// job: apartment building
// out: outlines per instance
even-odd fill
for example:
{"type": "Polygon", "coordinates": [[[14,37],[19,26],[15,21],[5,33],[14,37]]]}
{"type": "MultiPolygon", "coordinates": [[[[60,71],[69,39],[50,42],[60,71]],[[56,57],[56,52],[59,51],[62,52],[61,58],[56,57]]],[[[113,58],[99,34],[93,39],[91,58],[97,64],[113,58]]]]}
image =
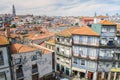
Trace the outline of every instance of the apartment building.
{"type": "Polygon", "coordinates": [[[71,71],[72,67],[71,69],[72,65],[71,63],[72,57],[72,36],[71,31],[72,33],[75,29],[76,30],[77,27],[71,27],[69,28],[64,30],[60,32],[55,35],[55,47],[56,57],[56,61],[57,65],[56,63],[56,69],[57,71],[67,75],[68,76],[72,75],[71,74],[71,71]]]}
{"type": "Polygon", "coordinates": [[[52,73],[53,69],[52,66],[53,68],[52,56],[52,52],[48,50],[44,49],[40,49],[35,47],[32,47],[21,44],[15,43],[17,44],[12,44],[10,49],[11,49],[12,65],[13,66],[12,69],[14,80],[42,80],[45,75],[53,74],[52,73]]]}
{"type": "Polygon", "coordinates": [[[72,33],[73,44],[72,45],[72,50],[73,54],[72,59],[72,72],[75,77],[77,76],[77,77],[81,79],[85,79],[88,78],[88,80],[96,80],[97,72],[96,73],[97,67],[98,54],[99,38],[99,34],[95,32],[90,28],[87,26],[82,26],[82,27],[78,29],[73,32],[72,33]]]}
{"type": "Polygon", "coordinates": [[[97,68],[98,74],[98,78],[101,79],[105,79],[110,80],[112,77],[113,79],[112,80],[116,80],[116,73],[113,74],[113,77],[111,75],[111,68],[114,67],[114,55],[117,53],[115,52],[120,50],[118,45],[114,44],[119,40],[116,40],[117,36],[116,35],[117,29],[117,25],[113,22],[107,20],[103,20],[99,22],[100,23],[94,24],[92,25],[92,29],[99,34],[100,34],[99,47],[99,53],[98,58],[99,56],[98,65],[97,63],[98,69],[97,68]]]}

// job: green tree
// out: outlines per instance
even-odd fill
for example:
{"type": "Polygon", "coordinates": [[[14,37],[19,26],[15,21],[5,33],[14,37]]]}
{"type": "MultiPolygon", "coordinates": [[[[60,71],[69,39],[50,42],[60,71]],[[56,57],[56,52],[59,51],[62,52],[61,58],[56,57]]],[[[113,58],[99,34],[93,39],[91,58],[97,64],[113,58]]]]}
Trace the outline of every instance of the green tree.
{"type": "Polygon", "coordinates": [[[17,25],[13,24],[9,27],[12,28],[16,28],[16,26],[17,25]]]}
{"type": "Polygon", "coordinates": [[[77,23],[75,23],[75,26],[79,26],[79,24],[77,23]]]}

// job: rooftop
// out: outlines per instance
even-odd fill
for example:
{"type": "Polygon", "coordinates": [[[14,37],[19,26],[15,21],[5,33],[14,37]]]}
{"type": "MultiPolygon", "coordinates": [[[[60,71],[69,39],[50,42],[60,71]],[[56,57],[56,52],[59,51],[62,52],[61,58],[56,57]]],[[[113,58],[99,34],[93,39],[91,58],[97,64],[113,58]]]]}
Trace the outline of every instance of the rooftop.
{"type": "Polygon", "coordinates": [[[9,44],[9,42],[7,38],[7,37],[0,35],[0,45],[4,45],[9,44]]]}
{"type": "Polygon", "coordinates": [[[11,53],[14,54],[22,53],[29,52],[37,50],[37,48],[32,48],[32,47],[21,44],[15,43],[17,44],[12,44],[10,47],[11,53]]]}
{"type": "Polygon", "coordinates": [[[95,17],[99,18],[110,18],[108,16],[100,15],[95,17]]]}
{"type": "Polygon", "coordinates": [[[50,37],[54,35],[54,33],[50,32],[45,32],[47,33],[38,34],[40,33],[34,34],[32,34],[32,33],[28,35],[28,37],[26,38],[33,40],[43,39],[46,38],[50,37]]]}
{"type": "Polygon", "coordinates": [[[99,22],[99,24],[106,25],[116,25],[116,23],[112,21],[104,20],[103,20],[99,22]]]}
{"type": "Polygon", "coordinates": [[[77,29],[73,32],[71,33],[74,34],[81,35],[94,36],[99,36],[99,34],[95,32],[90,28],[87,26],[83,26],[81,27],[78,29],[77,29]]]}
{"type": "Polygon", "coordinates": [[[79,28],[77,27],[72,27],[68,28],[58,33],[55,34],[61,36],[69,37],[73,34],[70,34],[77,29],[79,28]]]}

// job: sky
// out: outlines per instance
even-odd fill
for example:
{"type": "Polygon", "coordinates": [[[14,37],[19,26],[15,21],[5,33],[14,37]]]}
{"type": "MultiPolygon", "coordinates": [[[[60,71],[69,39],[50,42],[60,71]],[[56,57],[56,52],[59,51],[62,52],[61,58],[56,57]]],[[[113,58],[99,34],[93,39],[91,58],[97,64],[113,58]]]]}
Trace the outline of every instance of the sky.
{"type": "Polygon", "coordinates": [[[40,15],[57,16],[94,16],[94,15],[96,11],[97,15],[105,15],[107,13],[110,15],[115,14],[120,12],[120,1],[118,0],[0,0],[0,14],[8,13],[12,13],[12,7],[13,3],[15,5],[16,13],[16,14],[20,15],[18,14],[27,14],[40,15]]]}

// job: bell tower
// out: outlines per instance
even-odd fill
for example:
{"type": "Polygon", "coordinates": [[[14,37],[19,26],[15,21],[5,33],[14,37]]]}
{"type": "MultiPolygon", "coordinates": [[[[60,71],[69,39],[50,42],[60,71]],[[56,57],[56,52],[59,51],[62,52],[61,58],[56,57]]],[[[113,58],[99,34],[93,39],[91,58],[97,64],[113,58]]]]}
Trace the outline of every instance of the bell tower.
{"type": "Polygon", "coordinates": [[[12,10],[12,16],[15,17],[16,16],[16,12],[14,4],[13,3],[12,10]]]}

